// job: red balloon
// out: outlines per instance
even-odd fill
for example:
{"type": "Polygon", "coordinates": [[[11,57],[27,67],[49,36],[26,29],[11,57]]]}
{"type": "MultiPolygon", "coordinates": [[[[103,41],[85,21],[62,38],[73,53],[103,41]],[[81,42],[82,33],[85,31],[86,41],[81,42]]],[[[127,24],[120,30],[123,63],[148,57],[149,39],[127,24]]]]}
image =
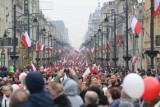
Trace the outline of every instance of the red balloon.
{"type": "Polygon", "coordinates": [[[148,77],[144,79],[145,88],[144,93],[142,97],[144,100],[150,101],[158,97],[160,90],[160,85],[159,81],[152,77],[148,77]]]}
{"type": "Polygon", "coordinates": [[[23,89],[24,85],[22,84],[18,84],[19,88],[22,89],[23,89]]]}

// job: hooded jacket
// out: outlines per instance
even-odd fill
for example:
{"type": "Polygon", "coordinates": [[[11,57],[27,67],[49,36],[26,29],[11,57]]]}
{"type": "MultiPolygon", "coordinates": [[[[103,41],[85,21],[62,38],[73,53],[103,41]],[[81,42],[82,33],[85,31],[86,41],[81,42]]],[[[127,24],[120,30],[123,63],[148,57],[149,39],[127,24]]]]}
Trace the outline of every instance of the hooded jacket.
{"type": "Polygon", "coordinates": [[[27,102],[25,106],[23,107],[54,107],[54,104],[53,99],[50,93],[45,89],[44,88],[44,81],[42,75],[38,72],[32,72],[28,74],[26,78],[26,84],[27,88],[31,94],[30,94],[27,102]]]}
{"type": "Polygon", "coordinates": [[[47,90],[44,90],[38,93],[34,93],[30,95],[29,96],[28,100],[25,106],[23,107],[54,107],[54,103],[51,95],[47,90]]]}
{"type": "Polygon", "coordinates": [[[67,78],[67,79],[63,81],[64,91],[64,93],[70,101],[72,106],[73,107],[81,107],[79,106],[83,104],[83,101],[81,97],[77,95],[78,93],[78,84],[73,80],[69,78],[67,78]]]}

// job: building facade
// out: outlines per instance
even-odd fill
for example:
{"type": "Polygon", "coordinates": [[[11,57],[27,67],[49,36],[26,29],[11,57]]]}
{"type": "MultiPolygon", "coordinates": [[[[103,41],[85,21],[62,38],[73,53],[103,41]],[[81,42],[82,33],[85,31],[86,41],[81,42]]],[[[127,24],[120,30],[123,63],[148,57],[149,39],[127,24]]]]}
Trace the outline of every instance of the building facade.
{"type": "MultiPolygon", "coordinates": [[[[150,37],[150,20],[151,16],[150,9],[151,5],[150,0],[145,0],[145,6],[144,21],[144,50],[150,50],[151,47],[150,42],[151,44],[150,37]]],[[[160,14],[157,14],[159,15],[155,17],[154,20],[154,50],[155,50],[159,51],[160,49],[160,38],[159,40],[160,36],[159,37],[160,33],[160,29],[159,31],[160,23],[160,14]]],[[[154,59],[154,66],[156,70],[160,71],[160,55],[157,55],[154,59]]],[[[143,55],[145,56],[144,59],[145,65],[144,63],[145,69],[146,69],[150,68],[151,60],[150,62],[150,57],[147,56],[147,55],[143,55]]]]}
{"type": "MultiPolygon", "coordinates": [[[[31,56],[31,61],[36,62],[35,58],[37,57],[37,53],[35,49],[36,42],[40,40],[41,44],[46,46],[50,45],[50,46],[54,44],[54,40],[59,40],[63,38],[60,35],[58,30],[56,30],[55,26],[52,25],[45,17],[42,12],[42,11],[39,6],[39,0],[1,0],[0,3],[0,49],[1,47],[0,54],[1,52],[0,59],[0,66],[4,66],[8,67],[11,65],[13,65],[13,58],[12,60],[10,56],[13,55],[13,47],[15,44],[13,44],[13,38],[14,16],[15,14],[13,10],[14,5],[16,5],[16,56],[17,54],[19,57],[17,61],[16,59],[16,65],[23,65],[23,62],[27,62],[27,58],[30,58],[31,56]],[[24,32],[27,31],[30,37],[32,42],[32,46],[31,46],[29,51],[26,50],[28,49],[24,49],[22,44],[21,43],[21,37],[23,32],[24,32]],[[29,53],[29,56],[26,55],[29,53]],[[29,16],[28,14],[29,11],[29,16]]],[[[42,57],[48,58],[51,53],[45,52],[43,56],[39,56],[42,57]]],[[[31,64],[29,63],[31,62],[29,60],[28,65],[31,64]]]]}

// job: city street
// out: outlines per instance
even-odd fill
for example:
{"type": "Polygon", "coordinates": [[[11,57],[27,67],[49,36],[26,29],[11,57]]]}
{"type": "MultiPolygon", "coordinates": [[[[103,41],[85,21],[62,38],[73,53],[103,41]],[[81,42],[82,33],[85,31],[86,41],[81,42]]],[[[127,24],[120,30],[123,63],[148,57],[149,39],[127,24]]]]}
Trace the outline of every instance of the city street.
{"type": "Polygon", "coordinates": [[[160,0],[76,0],[0,0],[0,107],[160,107],[160,30],[160,0]]]}

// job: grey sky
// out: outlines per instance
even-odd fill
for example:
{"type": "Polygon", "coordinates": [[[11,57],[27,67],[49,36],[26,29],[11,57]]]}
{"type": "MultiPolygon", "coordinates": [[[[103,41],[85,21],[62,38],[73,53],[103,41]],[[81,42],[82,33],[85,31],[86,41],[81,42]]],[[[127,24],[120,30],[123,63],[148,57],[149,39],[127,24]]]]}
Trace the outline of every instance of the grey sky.
{"type": "Polygon", "coordinates": [[[105,1],[107,1],[109,0],[40,0],[43,7],[44,8],[52,9],[50,10],[43,10],[44,15],[49,18],[55,20],[63,20],[65,24],[69,31],[69,38],[72,46],[77,49],[79,48],[81,43],[82,43],[85,33],[87,29],[87,27],[89,15],[92,11],[93,13],[96,8],[98,3],[98,1],[100,1],[101,5],[102,6],[105,1]],[[44,1],[49,3],[43,3],[44,1]],[[45,6],[43,5],[45,4],[45,6]]]}

